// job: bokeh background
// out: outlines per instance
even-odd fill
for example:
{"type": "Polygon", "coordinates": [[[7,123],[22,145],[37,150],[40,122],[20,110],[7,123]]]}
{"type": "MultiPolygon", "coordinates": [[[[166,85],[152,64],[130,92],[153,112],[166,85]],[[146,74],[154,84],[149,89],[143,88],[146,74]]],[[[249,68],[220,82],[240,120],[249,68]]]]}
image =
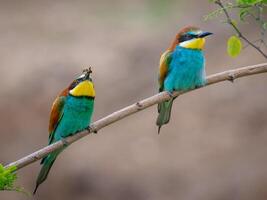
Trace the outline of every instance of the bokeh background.
{"type": "MultiPolygon", "coordinates": [[[[6,164],[22,157],[46,145],[48,136],[47,128],[51,104],[59,91],[66,86],[87,66],[93,66],[93,76],[97,93],[94,120],[100,119],[110,113],[151,95],[157,93],[157,76],[159,56],[169,45],[177,31],[185,25],[195,25],[216,34],[208,38],[205,50],[207,74],[267,61],[254,50],[248,47],[235,59],[228,57],[226,50],[226,39],[233,34],[231,27],[221,23],[219,19],[203,21],[203,16],[217,8],[206,0],[167,1],[157,0],[107,0],[91,1],[81,0],[58,1],[12,0],[0,2],[0,134],[0,162],[6,164]]],[[[240,200],[267,200],[267,75],[263,74],[237,80],[233,83],[225,82],[189,93],[178,98],[173,107],[172,119],[168,126],[163,127],[159,136],[155,123],[157,112],[155,106],[133,115],[101,130],[99,134],[86,137],[67,148],[58,158],[46,182],[41,185],[34,199],[125,200],[160,200],[164,199],[203,200],[218,200],[231,199],[240,200]]],[[[40,168],[39,161],[20,170],[17,184],[32,192],[40,168]]],[[[22,200],[30,198],[22,194],[13,192],[0,192],[0,200],[22,200]]],[[[257,39],[259,30],[249,24],[242,24],[242,30],[250,39],[257,39]]]]}

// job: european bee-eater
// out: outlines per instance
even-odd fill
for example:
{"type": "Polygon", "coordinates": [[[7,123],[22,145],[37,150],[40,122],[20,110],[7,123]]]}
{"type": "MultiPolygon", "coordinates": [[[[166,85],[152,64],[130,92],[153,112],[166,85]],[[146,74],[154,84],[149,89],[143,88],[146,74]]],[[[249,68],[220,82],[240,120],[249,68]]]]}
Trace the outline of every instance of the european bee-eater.
{"type": "MultiPolygon", "coordinates": [[[[202,86],[206,83],[205,64],[205,58],[202,51],[205,43],[205,37],[213,33],[207,32],[203,32],[198,28],[191,26],[182,29],[178,33],[168,49],[162,54],[160,59],[159,74],[159,92],[166,91],[171,94],[174,91],[184,91],[192,89],[198,87],[202,86]]],[[[160,131],[161,126],[168,123],[170,119],[171,114],[171,110],[174,98],[170,100],[158,104],[158,116],[156,124],[158,125],[158,134],[160,131]]]]}
{"type": "MultiPolygon", "coordinates": [[[[90,77],[91,69],[84,71],[82,75],[76,79],[65,89],[59,94],[53,103],[50,116],[49,127],[49,144],[53,143],[74,134],[78,131],[86,128],[90,124],[92,115],[94,108],[94,104],[95,92],[93,83],[90,77]]],[[[37,179],[35,189],[33,193],[35,194],[39,185],[45,181],[52,166],[54,162],[59,154],[64,148],[64,147],[50,154],[41,160],[42,167],[37,179]]]]}

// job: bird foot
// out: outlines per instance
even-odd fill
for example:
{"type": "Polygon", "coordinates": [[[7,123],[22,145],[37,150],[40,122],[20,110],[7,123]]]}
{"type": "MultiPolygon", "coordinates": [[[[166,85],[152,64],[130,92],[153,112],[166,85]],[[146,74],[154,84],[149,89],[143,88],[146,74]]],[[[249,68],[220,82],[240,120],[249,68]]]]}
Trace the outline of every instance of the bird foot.
{"type": "Polygon", "coordinates": [[[86,128],[89,133],[92,133],[97,134],[97,130],[93,130],[93,127],[89,126],[86,128]]]}
{"type": "Polygon", "coordinates": [[[202,85],[196,85],[194,89],[199,89],[200,88],[204,86],[202,85]]]}
{"type": "Polygon", "coordinates": [[[175,98],[175,97],[172,92],[168,91],[166,91],[168,94],[170,98],[175,98]]]}
{"type": "Polygon", "coordinates": [[[66,138],[62,138],[61,140],[63,144],[63,147],[67,147],[68,146],[68,142],[66,138]]]}

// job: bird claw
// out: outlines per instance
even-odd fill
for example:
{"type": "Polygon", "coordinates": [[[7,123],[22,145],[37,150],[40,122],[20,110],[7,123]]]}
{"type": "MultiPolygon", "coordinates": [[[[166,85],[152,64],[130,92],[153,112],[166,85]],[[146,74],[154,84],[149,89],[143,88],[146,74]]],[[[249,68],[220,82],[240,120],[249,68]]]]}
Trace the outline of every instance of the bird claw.
{"type": "Polygon", "coordinates": [[[63,144],[63,147],[67,147],[68,146],[68,142],[66,138],[62,138],[61,140],[63,144]]]}
{"type": "Polygon", "coordinates": [[[97,130],[93,130],[93,127],[89,126],[86,128],[89,133],[93,133],[97,134],[97,130]]]}
{"type": "Polygon", "coordinates": [[[166,91],[168,94],[170,98],[174,98],[175,97],[172,92],[168,91],[166,91]]]}
{"type": "Polygon", "coordinates": [[[200,84],[201,85],[196,85],[194,89],[198,89],[204,86],[200,84]]]}
{"type": "Polygon", "coordinates": [[[94,131],[93,130],[91,126],[89,126],[85,129],[90,133],[94,131]]]}

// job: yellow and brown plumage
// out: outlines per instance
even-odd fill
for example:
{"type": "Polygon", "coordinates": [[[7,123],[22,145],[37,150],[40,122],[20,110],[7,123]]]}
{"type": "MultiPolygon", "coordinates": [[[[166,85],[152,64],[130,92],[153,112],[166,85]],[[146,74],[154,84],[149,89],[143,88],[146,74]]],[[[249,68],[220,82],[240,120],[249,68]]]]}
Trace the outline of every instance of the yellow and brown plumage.
{"type": "MultiPolygon", "coordinates": [[[[170,93],[170,95],[173,91],[177,91],[188,90],[197,87],[199,87],[205,84],[205,74],[204,57],[202,51],[203,46],[204,48],[205,41],[204,37],[205,37],[211,34],[210,32],[203,32],[198,28],[193,26],[189,26],[180,30],[176,35],[168,49],[161,55],[159,65],[159,73],[158,77],[159,87],[159,92],[166,91],[170,93]]],[[[174,98],[170,100],[158,104],[158,117],[156,123],[158,126],[158,133],[160,132],[160,128],[165,124],[169,122],[171,115],[171,111],[174,98]]]]}
{"type": "MultiPolygon", "coordinates": [[[[78,78],[74,80],[71,84],[58,95],[53,103],[50,114],[49,125],[49,136],[48,143],[51,144],[64,138],[76,133],[76,132],[86,128],[90,124],[92,115],[94,108],[94,104],[95,92],[92,80],[90,76],[91,71],[87,71],[78,78]]],[[[41,183],[45,181],[51,168],[53,164],[60,152],[62,152],[64,148],[62,148],[51,153],[47,156],[41,160],[42,167],[37,179],[35,188],[34,193],[36,193],[37,188],[41,183]]]]}

